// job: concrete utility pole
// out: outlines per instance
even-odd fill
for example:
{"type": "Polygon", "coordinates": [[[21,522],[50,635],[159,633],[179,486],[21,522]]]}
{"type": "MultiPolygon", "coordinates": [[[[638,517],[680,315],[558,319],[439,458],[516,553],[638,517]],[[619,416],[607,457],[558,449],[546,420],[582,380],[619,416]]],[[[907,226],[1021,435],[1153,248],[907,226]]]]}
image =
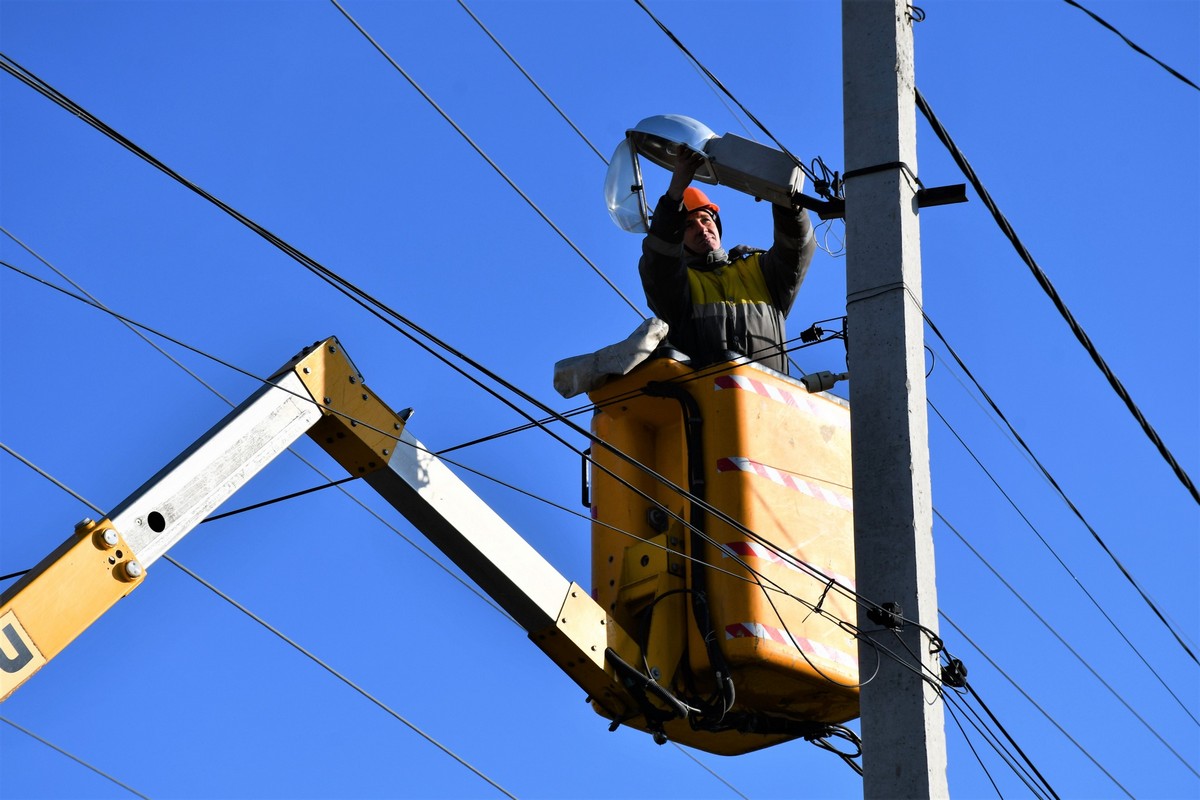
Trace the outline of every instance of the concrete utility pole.
{"type": "Polygon", "coordinates": [[[928,451],[919,240],[912,23],[906,0],[843,0],[843,59],[846,203],[847,294],[857,588],[863,596],[877,603],[897,603],[906,622],[897,634],[860,610],[858,623],[878,646],[895,656],[880,655],[870,641],[859,644],[861,678],[861,719],[865,798],[939,798],[948,796],[943,705],[936,691],[921,678],[940,675],[939,658],[931,652],[931,640],[919,627],[938,629],[928,451]]]}

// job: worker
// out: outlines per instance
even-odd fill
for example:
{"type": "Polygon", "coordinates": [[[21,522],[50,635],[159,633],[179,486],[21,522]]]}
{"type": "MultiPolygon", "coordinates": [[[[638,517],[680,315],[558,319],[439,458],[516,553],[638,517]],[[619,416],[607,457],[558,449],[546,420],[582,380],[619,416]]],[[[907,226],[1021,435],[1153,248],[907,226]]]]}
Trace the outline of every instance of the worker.
{"type": "Polygon", "coordinates": [[[774,244],[767,252],[741,245],[727,251],[720,246],[723,234],[718,206],[691,183],[705,156],[684,147],[678,156],[666,194],[657,203],[638,266],[649,308],[669,325],[668,343],[688,356],[696,368],[742,355],[782,373],[787,373],[784,323],[815,252],[815,236],[807,211],[772,204],[774,244]]]}

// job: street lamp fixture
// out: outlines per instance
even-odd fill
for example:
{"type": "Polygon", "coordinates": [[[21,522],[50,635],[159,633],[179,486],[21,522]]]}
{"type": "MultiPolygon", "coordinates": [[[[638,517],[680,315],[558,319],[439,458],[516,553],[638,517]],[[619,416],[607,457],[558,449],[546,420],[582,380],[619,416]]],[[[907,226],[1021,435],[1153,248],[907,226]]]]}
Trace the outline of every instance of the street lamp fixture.
{"type": "Polygon", "coordinates": [[[704,155],[704,162],[695,174],[695,180],[705,183],[724,185],[763,200],[786,206],[794,205],[803,187],[804,173],[794,159],[780,151],[730,133],[720,136],[698,121],[682,115],[659,115],[644,119],[626,132],[626,136],[615,151],[606,176],[605,189],[606,204],[615,223],[625,231],[644,233],[648,231],[649,215],[639,156],[669,171],[673,170],[678,153],[684,148],[704,155]]]}

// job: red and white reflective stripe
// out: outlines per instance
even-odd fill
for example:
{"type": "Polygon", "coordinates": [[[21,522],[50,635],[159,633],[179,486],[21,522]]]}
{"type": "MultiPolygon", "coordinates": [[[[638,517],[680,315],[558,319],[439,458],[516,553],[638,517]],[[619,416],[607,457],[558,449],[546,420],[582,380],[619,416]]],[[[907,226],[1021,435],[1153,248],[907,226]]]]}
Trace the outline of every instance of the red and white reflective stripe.
{"type": "Polygon", "coordinates": [[[755,542],[732,542],[719,546],[723,552],[723,557],[754,557],[797,569],[803,569],[792,561],[784,558],[774,549],[766,545],[755,542]]]}
{"type": "Polygon", "coordinates": [[[750,472],[781,485],[843,509],[849,512],[853,512],[853,502],[851,498],[826,488],[815,482],[809,481],[767,465],[761,464],[745,457],[734,456],[719,459],[717,463],[717,472],[740,471],[750,472]]]}
{"type": "Polygon", "coordinates": [[[806,654],[813,655],[851,669],[857,669],[858,663],[855,656],[821,643],[806,638],[790,636],[786,631],[756,622],[746,622],[726,626],[726,639],[749,638],[763,639],[787,646],[795,646],[806,654]]]}
{"type": "Polygon", "coordinates": [[[794,558],[784,558],[778,550],[762,543],[746,541],[739,541],[719,545],[723,558],[736,557],[753,557],[768,561],[811,576],[823,584],[832,579],[838,584],[851,590],[855,589],[855,580],[842,575],[826,573],[824,578],[814,572],[817,568],[807,568],[801,564],[807,565],[811,563],[801,555],[794,558]]]}
{"type": "Polygon", "coordinates": [[[743,375],[721,375],[714,378],[714,390],[739,389],[751,392],[791,407],[806,411],[820,418],[825,423],[848,429],[850,425],[849,415],[845,409],[826,400],[813,398],[806,392],[792,391],[743,375]]]}

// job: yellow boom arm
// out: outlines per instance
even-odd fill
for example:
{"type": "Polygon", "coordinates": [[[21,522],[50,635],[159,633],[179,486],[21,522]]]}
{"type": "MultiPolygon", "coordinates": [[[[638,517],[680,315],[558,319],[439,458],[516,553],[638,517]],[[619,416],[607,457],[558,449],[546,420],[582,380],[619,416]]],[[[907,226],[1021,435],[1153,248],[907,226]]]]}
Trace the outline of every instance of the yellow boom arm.
{"type": "Polygon", "coordinates": [[[70,538],[0,596],[0,701],[6,698],[112,606],[139,585],[154,562],[300,436],[307,434],[353,475],[362,476],[525,628],[534,642],[615,718],[636,716],[632,699],[605,670],[606,647],[632,660],[637,652],[634,643],[581,588],[561,575],[403,428],[404,420],[374,395],[334,337],[303,350],[256,392],[99,522],[83,521],[70,538]]]}

